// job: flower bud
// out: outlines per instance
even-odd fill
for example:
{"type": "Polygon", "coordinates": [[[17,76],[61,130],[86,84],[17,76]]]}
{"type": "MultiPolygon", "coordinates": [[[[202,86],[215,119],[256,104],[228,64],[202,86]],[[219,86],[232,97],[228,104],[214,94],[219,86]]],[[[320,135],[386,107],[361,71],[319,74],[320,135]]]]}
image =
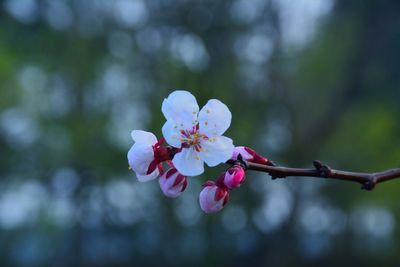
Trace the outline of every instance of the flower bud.
{"type": "Polygon", "coordinates": [[[221,186],[218,185],[211,181],[208,181],[204,186],[203,190],[200,192],[199,199],[201,209],[206,213],[215,213],[222,209],[224,207],[228,200],[229,196],[228,188],[221,186]]]}
{"type": "Polygon", "coordinates": [[[255,151],[252,149],[248,147],[240,146],[234,148],[233,153],[231,159],[236,160],[238,160],[239,153],[241,155],[242,159],[251,162],[261,164],[265,164],[269,163],[269,160],[261,156],[255,151]]]}
{"type": "Polygon", "coordinates": [[[245,179],[245,173],[244,169],[240,166],[239,165],[235,165],[231,167],[224,173],[223,180],[224,184],[229,188],[231,189],[240,187],[241,183],[243,183],[245,179]]]}
{"type": "Polygon", "coordinates": [[[165,196],[173,198],[177,197],[185,190],[187,185],[187,181],[186,176],[184,176],[178,172],[175,168],[172,168],[168,170],[159,178],[159,181],[160,187],[165,196]]]}

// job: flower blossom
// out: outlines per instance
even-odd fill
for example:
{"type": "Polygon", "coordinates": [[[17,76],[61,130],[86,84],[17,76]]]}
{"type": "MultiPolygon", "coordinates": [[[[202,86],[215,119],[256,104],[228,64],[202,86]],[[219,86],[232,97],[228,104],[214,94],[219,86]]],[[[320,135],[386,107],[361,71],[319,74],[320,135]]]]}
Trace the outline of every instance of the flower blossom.
{"type": "Polygon", "coordinates": [[[162,111],[167,121],[162,128],[162,132],[165,139],[168,144],[181,150],[172,159],[173,164],[181,174],[188,176],[195,176],[204,173],[204,161],[208,166],[212,167],[224,162],[231,158],[234,147],[231,139],[222,135],[230,126],[232,116],[227,106],[218,100],[214,99],[209,100],[205,106],[199,111],[199,107],[195,98],[192,94],[186,91],[177,90],[171,93],[162,103],[162,111]]]}
{"type": "Polygon", "coordinates": [[[231,167],[223,174],[222,179],[223,177],[223,182],[227,187],[231,189],[240,187],[240,185],[244,182],[245,178],[245,173],[244,168],[238,165],[235,165],[231,167]]]}
{"type": "Polygon", "coordinates": [[[150,132],[143,131],[139,130],[135,130],[131,132],[131,137],[135,142],[128,152],[127,156],[129,165],[131,169],[135,172],[137,177],[140,182],[144,182],[152,180],[156,178],[160,174],[160,170],[162,171],[161,163],[169,158],[167,149],[165,147],[161,147],[162,140],[158,141],[155,135],[150,132]]]}
{"type": "Polygon", "coordinates": [[[187,184],[187,180],[185,176],[179,173],[175,168],[171,168],[162,175],[159,179],[160,189],[161,187],[162,192],[168,197],[174,198],[179,196],[186,188],[187,184]]]}
{"type": "Polygon", "coordinates": [[[240,146],[234,148],[231,159],[236,160],[238,160],[239,153],[241,155],[242,159],[243,159],[250,162],[261,164],[267,164],[271,162],[267,159],[261,156],[255,151],[252,149],[248,147],[240,146]]]}
{"type": "Polygon", "coordinates": [[[213,181],[209,181],[204,184],[204,189],[200,192],[199,199],[201,209],[206,213],[215,213],[221,210],[226,204],[229,198],[229,192],[227,187],[218,183],[212,182],[213,181]]]}

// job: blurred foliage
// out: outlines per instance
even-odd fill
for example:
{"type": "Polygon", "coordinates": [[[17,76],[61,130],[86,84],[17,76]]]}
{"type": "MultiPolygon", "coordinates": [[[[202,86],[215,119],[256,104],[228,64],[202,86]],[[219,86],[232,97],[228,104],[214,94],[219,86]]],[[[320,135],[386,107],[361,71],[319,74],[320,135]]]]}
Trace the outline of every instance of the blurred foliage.
{"type": "Polygon", "coordinates": [[[203,181],[216,178],[225,166],[209,169],[201,177],[191,178],[186,192],[179,199],[166,199],[158,188],[157,181],[141,184],[127,168],[126,153],[132,144],[129,134],[132,129],[146,129],[160,135],[164,120],[160,108],[162,100],[175,88],[185,88],[196,96],[201,107],[209,98],[218,98],[228,105],[234,115],[228,134],[237,145],[251,146],[278,164],[303,167],[310,166],[313,159],[319,159],[335,168],[359,171],[374,171],[398,166],[400,159],[399,123],[400,75],[400,5],[399,1],[253,0],[196,1],[90,0],[4,0],[0,9],[0,266],[245,266],[394,266],[399,263],[399,221],[398,181],[384,183],[371,192],[360,191],[355,184],[311,178],[294,178],[272,181],[264,174],[250,173],[241,189],[232,192],[229,204],[218,214],[210,216],[200,212],[197,200],[203,181]]]}

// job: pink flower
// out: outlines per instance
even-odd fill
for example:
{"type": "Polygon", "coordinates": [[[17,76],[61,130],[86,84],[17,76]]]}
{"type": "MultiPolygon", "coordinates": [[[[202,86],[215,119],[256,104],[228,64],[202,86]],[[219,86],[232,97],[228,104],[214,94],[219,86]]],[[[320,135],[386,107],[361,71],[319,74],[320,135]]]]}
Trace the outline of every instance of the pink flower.
{"type": "Polygon", "coordinates": [[[245,179],[245,173],[244,169],[240,166],[239,165],[235,165],[231,167],[224,173],[223,177],[223,181],[226,186],[231,189],[240,187],[241,183],[243,183],[245,179]]]}
{"type": "Polygon", "coordinates": [[[231,159],[235,160],[239,159],[238,158],[239,153],[242,157],[242,159],[251,162],[261,164],[265,164],[269,163],[269,160],[261,156],[255,151],[252,149],[248,147],[240,146],[234,148],[233,153],[231,159]]]}
{"type": "Polygon", "coordinates": [[[228,188],[224,186],[222,186],[211,181],[209,181],[204,184],[204,189],[200,192],[199,199],[201,209],[206,213],[215,213],[222,209],[224,207],[228,200],[229,196],[228,188]]]}
{"type": "Polygon", "coordinates": [[[174,198],[179,196],[186,188],[187,184],[187,180],[185,176],[179,173],[176,168],[171,168],[162,175],[159,179],[159,181],[160,187],[163,193],[168,197],[174,198]]]}

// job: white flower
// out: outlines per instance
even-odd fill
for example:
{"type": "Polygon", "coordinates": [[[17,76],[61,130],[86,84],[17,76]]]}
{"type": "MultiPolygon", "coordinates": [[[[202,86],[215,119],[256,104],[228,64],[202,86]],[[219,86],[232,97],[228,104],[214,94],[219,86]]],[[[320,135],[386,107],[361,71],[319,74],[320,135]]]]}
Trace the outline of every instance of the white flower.
{"type": "Polygon", "coordinates": [[[209,100],[205,106],[199,111],[199,107],[195,98],[192,94],[186,91],[177,90],[171,93],[162,103],[162,112],[167,120],[162,129],[163,136],[168,144],[174,147],[182,149],[174,157],[172,161],[174,165],[182,175],[193,176],[199,175],[204,172],[204,162],[211,167],[215,166],[230,159],[234,148],[232,140],[222,135],[230,126],[232,116],[227,106],[220,101],[215,99],[209,100]]]}
{"type": "Polygon", "coordinates": [[[154,148],[157,143],[157,139],[155,135],[149,132],[139,130],[135,130],[131,132],[132,138],[135,142],[128,152],[127,156],[129,165],[136,174],[139,181],[144,182],[152,180],[159,176],[159,171],[155,159],[155,155],[154,148]],[[154,166],[156,168],[153,170],[154,166]]]}

